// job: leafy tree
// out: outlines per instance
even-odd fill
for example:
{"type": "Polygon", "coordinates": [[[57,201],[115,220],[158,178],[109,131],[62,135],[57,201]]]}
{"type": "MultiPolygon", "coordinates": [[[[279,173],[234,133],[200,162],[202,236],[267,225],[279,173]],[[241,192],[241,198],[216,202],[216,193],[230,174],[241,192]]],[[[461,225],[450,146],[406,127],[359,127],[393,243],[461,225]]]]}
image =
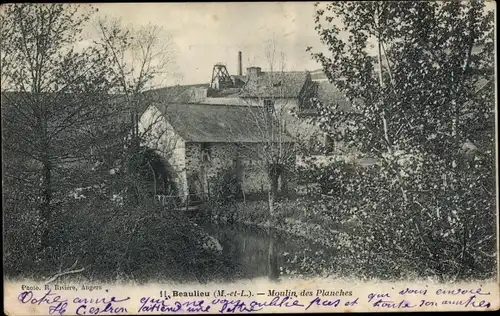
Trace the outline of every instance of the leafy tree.
{"type": "Polygon", "coordinates": [[[317,123],[334,139],[379,160],[379,164],[368,169],[360,169],[345,178],[346,191],[363,192],[354,199],[343,198],[340,206],[332,206],[348,218],[358,218],[360,229],[348,235],[350,257],[362,253],[368,263],[381,263],[382,269],[396,266],[441,278],[460,278],[476,276],[489,276],[493,272],[495,251],[494,238],[494,132],[493,13],[485,10],[484,3],[478,1],[462,2],[374,2],[335,2],[316,6],[316,30],[329,53],[312,53],[313,58],[320,62],[326,75],[350,100],[355,111],[337,111],[336,106],[317,104],[322,113],[317,123]],[[426,268],[419,266],[424,261],[426,268]]]}

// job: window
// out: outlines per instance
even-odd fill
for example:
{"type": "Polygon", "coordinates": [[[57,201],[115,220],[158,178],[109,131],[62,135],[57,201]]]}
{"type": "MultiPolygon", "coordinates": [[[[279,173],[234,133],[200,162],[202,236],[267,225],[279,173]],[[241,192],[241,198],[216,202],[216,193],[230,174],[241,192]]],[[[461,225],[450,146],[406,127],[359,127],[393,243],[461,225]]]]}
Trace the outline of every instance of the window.
{"type": "Polygon", "coordinates": [[[201,146],[201,161],[204,162],[209,162],[211,159],[211,144],[207,143],[202,143],[201,146]]]}
{"type": "Polygon", "coordinates": [[[264,106],[264,110],[269,113],[273,113],[274,111],[274,101],[270,99],[264,99],[263,104],[264,106]]]}
{"type": "Polygon", "coordinates": [[[325,133],[324,136],[324,146],[327,153],[328,153],[332,152],[335,148],[334,140],[332,138],[329,134],[325,133]]]}

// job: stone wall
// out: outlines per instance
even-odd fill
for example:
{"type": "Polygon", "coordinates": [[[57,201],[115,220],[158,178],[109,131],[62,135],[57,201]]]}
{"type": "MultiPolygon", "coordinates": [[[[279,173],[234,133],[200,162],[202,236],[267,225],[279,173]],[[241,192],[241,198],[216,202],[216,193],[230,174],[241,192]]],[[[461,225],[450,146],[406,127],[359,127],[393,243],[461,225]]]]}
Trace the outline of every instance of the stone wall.
{"type": "Polygon", "coordinates": [[[223,172],[228,170],[232,170],[236,176],[240,178],[242,189],[245,194],[260,193],[268,190],[267,174],[263,165],[263,160],[259,159],[259,155],[262,151],[262,144],[248,144],[240,145],[232,143],[186,143],[186,173],[190,189],[194,193],[199,193],[198,190],[208,195],[209,188],[215,181],[216,177],[223,172]]]}
{"type": "Polygon", "coordinates": [[[268,192],[270,188],[269,185],[268,176],[265,168],[264,163],[259,157],[253,157],[251,155],[243,157],[243,167],[244,169],[242,179],[242,187],[245,194],[254,194],[259,193],[268,192]]]}

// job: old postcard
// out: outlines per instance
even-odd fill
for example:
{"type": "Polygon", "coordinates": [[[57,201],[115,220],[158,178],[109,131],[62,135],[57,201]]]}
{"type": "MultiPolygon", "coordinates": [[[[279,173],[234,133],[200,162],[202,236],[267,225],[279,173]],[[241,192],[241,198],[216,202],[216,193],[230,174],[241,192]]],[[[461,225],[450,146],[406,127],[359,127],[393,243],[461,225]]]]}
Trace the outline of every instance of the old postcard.
{"type": "Polygon", "coordinates": [[[480,311],[500,309],[499,271],[496,80],[496,3],[478,1],[320,2],[5,4],[0,7],[4,286],[4,312],[8,315],[46,315],[185,314],[434,311],[480,311]]]}

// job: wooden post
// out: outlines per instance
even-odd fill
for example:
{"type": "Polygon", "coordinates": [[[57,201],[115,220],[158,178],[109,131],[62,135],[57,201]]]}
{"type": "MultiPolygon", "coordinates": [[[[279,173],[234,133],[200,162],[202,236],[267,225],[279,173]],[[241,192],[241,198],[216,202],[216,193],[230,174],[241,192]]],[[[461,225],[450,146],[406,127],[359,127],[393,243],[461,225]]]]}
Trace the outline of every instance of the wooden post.
{"type": "Polygon", "coordinates": [[[189,193],[186,197],[185,208],[186,213],[188,211],[189,199],[189,193]]]}

